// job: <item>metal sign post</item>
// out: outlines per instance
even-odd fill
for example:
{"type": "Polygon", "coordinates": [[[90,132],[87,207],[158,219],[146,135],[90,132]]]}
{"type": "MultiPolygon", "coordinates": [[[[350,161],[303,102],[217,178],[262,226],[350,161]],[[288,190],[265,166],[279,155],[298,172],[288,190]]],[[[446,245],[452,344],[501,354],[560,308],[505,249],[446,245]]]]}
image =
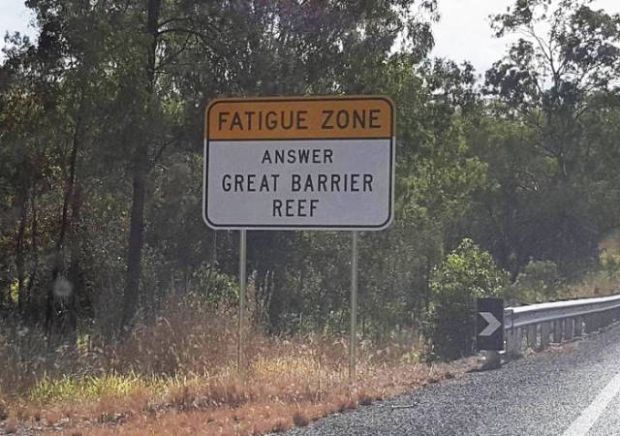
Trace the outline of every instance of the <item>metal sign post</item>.
{"type": "Polygon", "coordinates": [[[351,318],[350,335],[349,358],[349,382],[351,383],[355,380],[356,346],[356,338],[357,334],[356,330],[357,322],[357,302],[358,280],[358,231],[352,231],[352,238],[351,287],[351,318]]]}
{"type": "Polygon", "coordinates": [[[391,224],[394,215],[395,111],[391,99],[383,96],[315,96],[311,97],[247,98],[216,99],[205,110],[203,219],[211,229],[240,230],[239,275],[239,325],[237,355],[237,365],[240,371],[243,365],[246,283],[246,230],[339,230],[352,231],[351,334],[349,352],[349,376],[352,381],[355,376],[358,270],[358,231],[381,231],[391,224]]]}
{"type": "Polygon", "coordinates": [[[238,332],[237,357],[237,367],[239,372],[242,373],[243,355],[243,350],[245,307],[246,281],[246,229],[240,229],[239,270],[239,282],[240,286],[239,293],[239,309],[238,332]]]}

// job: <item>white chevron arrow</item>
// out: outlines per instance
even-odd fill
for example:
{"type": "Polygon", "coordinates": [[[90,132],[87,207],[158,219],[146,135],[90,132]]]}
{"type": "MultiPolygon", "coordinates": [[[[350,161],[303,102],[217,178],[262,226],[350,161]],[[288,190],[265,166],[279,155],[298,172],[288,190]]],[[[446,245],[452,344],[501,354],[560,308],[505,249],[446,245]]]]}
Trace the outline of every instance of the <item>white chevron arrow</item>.
{"type": "Polygon", "coordinates": [[[502,325],[492,313],[488,312],[479,312],[480,316],[488,323],[487,327],[479,333],[479,336],[490,336],[502,325]]]}

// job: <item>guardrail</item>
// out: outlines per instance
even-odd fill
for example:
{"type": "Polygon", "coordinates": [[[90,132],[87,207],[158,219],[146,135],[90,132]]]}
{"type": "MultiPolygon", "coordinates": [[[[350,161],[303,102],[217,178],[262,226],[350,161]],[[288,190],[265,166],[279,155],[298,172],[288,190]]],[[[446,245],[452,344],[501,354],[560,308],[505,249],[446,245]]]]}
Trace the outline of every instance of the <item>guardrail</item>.
{"type": "Polygon", "coordinates": [[[516,307],[509,307],[504,310],[504,323],[506,343],[506,354],[512,356],[521,354],[522,350],[528,347],[538,350],[546,348],[551,342],[560,343],[598,330],[620,320],[620,294],[608,297],[592,298],[538,304],[516,307]]]}

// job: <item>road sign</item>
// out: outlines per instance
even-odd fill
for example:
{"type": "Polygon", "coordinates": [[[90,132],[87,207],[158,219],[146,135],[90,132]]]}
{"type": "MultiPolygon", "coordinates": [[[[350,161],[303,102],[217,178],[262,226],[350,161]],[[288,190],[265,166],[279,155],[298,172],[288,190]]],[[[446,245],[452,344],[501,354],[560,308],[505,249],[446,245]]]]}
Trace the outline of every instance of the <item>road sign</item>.
{"type": "Polygon", "coordinates": [[[503,325],[504,305],[503,299],[497,298],[479,298],[477,301],[477,344],[478,350],[483,350],[498,351],[503,349],[503,343],[504,339],[503,335],[504,331],[503,325]]]}
{"type": "Polygon", "coordinates": [[[266,229],[381,230],[389,225],[393,216],[395,135],[393,102],[385,97],[357,97],[326,97],[219,99],[210,104],[205,113],[205,189],[203,215],[205,222],[214,229],[266,229]]]}

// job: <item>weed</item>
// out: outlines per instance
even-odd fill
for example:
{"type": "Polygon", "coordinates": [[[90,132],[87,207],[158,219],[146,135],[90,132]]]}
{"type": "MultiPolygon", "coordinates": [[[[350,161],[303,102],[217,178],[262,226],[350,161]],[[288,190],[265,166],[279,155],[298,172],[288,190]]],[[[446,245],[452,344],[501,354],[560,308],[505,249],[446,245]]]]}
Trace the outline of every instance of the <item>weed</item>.
{"type": "Polygon", "coordinates": [[[312,421],[337,411],[343,412],[388,396],[396,395],[426,383],[429,379],[437,381],[460,373],[462,369],[439,365],[432,369],[417,360],[423,345],[416,343],[392,343],[384,348],[365,340],[360,346],[357,369],[359,383],[349,384],[347,373],[346,341],[341,338],[313,335],[284,338],[267,337],[256,324],[246,332],[247,345],[243,351],[245,364],[240,373],[236,368],[236,320],[232,312],[209,313],[202,305],[170,304],[170,311],[151,326],[140,326],[122,343],[106,344],[94,337],[83,341],[77,350],[60,348],[49,355],[36,332],[32,332],[31,347],[12,347],[0,336],[0,352],[8,369],[0,374],[0,383],[6,403],[0,403],[0,413],[7,415],[8,406],[15,414],[14,425],[31,417],[45,428],[62,426],[64,433],[111,434],[122,432],[130,434],[225,434],[246,435],[285,431],[294,426],[306,426],[312,421]]]}
{"type": "Polygon", "coordinates": [[[373,400],[372,396],[370,395],[365,391],[362,391],[358,393],[358,400],[360,405],[365,406],[371,405],[373,400]]]}
{"type": "Polygon", "coordinates": [[[300,427],[304,427],[308,425],[310,421],[309,420],[307,416],[303,411],[299,410],[295,412],[292,418],[295,425],[296,426],[300,427]]]}
{"type": "Polygon", "coordinates": [[[9,414],[8,406],[7,405],[4,401],[0,400],[0,422],[5,420],[8,418],[9,414]]]}
{"type": "Polygon", "coordinates": [[[4,431],[5,433],[10,434],[17,433],[18,429],[18,422],[16,418],[11,418],[7,419],[5,424],[4,431]]]}
{"type": "Polygon", "coordinates": [[[288,431],[292,426],[291,423],[287,420],[283,418],[278,418],[275,423],[272,429],[272,431],[276,433],[288,431]]]}

